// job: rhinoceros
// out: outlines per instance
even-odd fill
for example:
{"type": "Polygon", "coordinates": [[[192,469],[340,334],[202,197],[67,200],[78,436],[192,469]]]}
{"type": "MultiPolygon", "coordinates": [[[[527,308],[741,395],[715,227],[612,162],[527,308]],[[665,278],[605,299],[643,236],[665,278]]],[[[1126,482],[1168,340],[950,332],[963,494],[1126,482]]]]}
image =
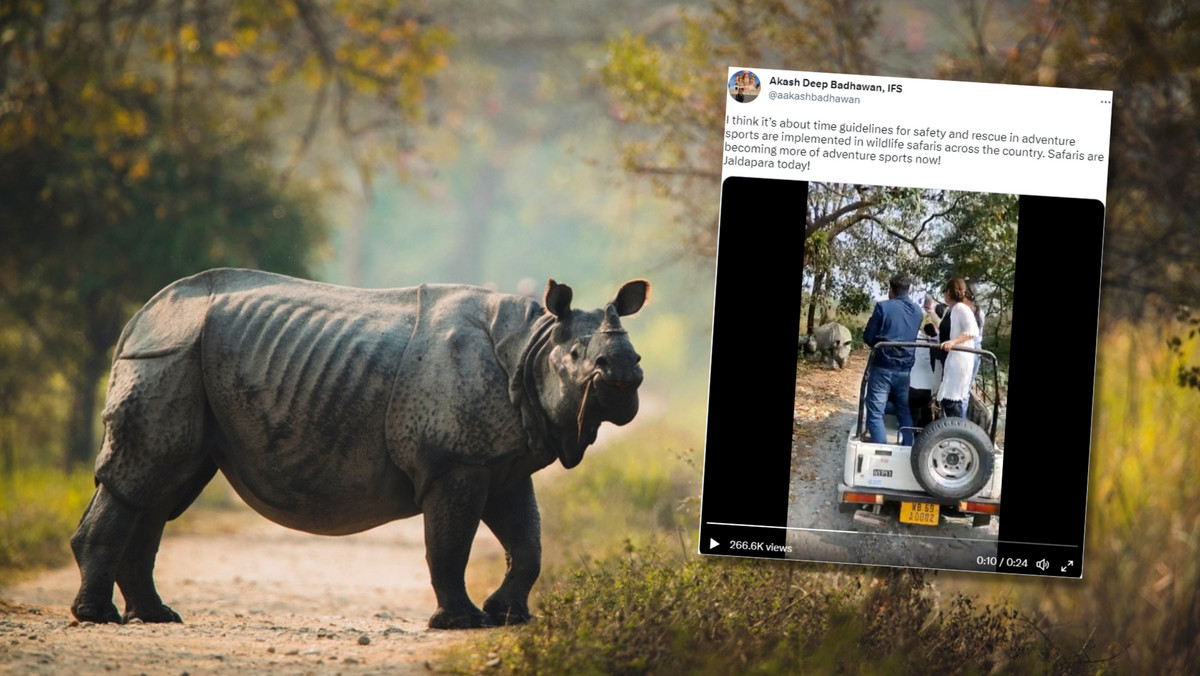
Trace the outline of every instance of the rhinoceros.
{"type": "Polygon", "coordinates": [[[844,366],[851,350],[852,342],[852,337],[848,328],[836,322],[830,322],[817,327],[814,331],[812,342],[825,359],[826,363],[833,362],[839,369],[844,366]]]}
{"type": "Polygon", "coordinates": [[[365,290],[329,285],[252,270],[216,269],[177,281],[154,296],[126,325],[117,346],[103,414],[105,434],[95,471],[96,490],[70,542],[83,580],[71,610],[77,619],[98,622],[179,622],[181,617],[161,601],[151,575],[165,522],[181,515],[220,468],[240,496],[255,510],[285,527],[331,536],[358,532],[397,519],[423,514],[428,565],[438,605],[428,624],[436,629],[523,623],[531,618],[526,599],[540,571],[540,521],[530,474],[557,461],[575,468],[605,420],[621,426],[635,417],[643,371],[620,318],[639,311],[649,296],[648,281],[626,282],[606,306],[589,312],[571,308],[572,288],[549,280],[542,302],[464,285],[430,285],[390,290],[365,290]],[[473,538],[482,519],[504,547],[508,564],[505,579],[479,610],[467,595],[463,578],[473,538]],[[114,581],[126,600],[124,618],[113,604],[114,581]]]}

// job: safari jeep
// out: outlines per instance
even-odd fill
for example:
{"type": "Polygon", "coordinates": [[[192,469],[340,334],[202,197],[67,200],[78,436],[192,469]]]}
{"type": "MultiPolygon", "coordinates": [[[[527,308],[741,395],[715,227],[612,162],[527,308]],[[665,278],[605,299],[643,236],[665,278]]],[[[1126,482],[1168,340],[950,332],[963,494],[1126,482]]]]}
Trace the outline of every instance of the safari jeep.
{"type": "MultiPolygon", "coordinates": [[[[930,348],[929,342],[880,342],[873,347],[860,387],[857,421],[848,438],[845,454],[844,474],[838,486],[838,508],[844,512],[854,512],[857,520],[882,524],[881,507],[888,503],[900,503],[899,520],[904,523],[938,526],[941,515],[971,515],[975,526],[985,526],[999,513],[1003,463],[1003,444],[995,441],[999,412],[999,382],[996,357],[992,352],[959,347],[954,350],[969,352],[991,360],[992,391],[990,420],[983,426],[966,418],[940,417],[924,428],[913,428],[914,438],[912,447],[901,444],[901,433],[896,416],[887,413],[884,420],[889,443],[872,443],[867,441],[865,405],[869,378],[876,350],[889,346],[930,348]]],[[[984,379],[981,368],[976,379],[984,379]]]]}

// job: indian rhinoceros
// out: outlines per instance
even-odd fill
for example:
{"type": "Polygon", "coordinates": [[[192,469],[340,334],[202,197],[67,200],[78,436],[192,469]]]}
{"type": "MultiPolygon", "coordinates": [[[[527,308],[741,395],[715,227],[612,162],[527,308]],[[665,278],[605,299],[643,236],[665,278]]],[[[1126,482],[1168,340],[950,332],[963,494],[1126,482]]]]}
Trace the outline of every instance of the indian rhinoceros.
{"type": "Polygon", "coordinates": [[[351,534],[400,518],[424,514],[427,559],[438,606],[428,623],[437,629],[521,623],[531,618],[526,601],[540,570],[540,522],[530,474],[558,460],[566,469],[578,465],[603,420],[622,425],[634,419],[643,372],[620,318],[638,311],[649,297],[648,281],[628,281],[601,310],[572,310],[572,288],[550,279],[542,301],[460,285],[431,285],[389,290],[365,290],[329,285],[252,270],[216,269],[177,281],[154,296],[126,325],[117,346],[103,414],[105,434],[95,473],[97,488],[71,541],[83,582],[71,609],[78,620],[168,622],[181,620],[159,597],[151,575],[165,522],[181,515],[220,468],[240,496],[259,513],[284,526],[319,534],[351,534]],[[467,595],[463,578],[473,538],[482,519],[505,548],[508,569],[500,586],[479,610],[467,595]],[[124,619],[113,603],[114,581],[126,600],[124,619]]]}
{"type": "Polygon", "coordinates": [[[812,341],[827,363],[833,362],[839,369],[843,367],[850,354],[852,343],[852,335],[848,328],[836,322],[830,322],[815,328],[812,341]]]}

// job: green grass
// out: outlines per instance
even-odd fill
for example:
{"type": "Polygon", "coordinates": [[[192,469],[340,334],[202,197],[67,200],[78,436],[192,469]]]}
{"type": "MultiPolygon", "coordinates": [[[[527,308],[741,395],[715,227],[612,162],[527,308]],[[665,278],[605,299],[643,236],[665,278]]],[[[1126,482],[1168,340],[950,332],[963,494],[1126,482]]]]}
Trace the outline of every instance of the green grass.
{"type": "Polygon", "coordinates": [[[527,674],[726,674],[1059,673],[1088,673],[1088,665],[1052,644],[1025,617],[1010,607],[980,605],[964,595],[941,600],[923,572],[892,569],[871,569],[842,572],[830,566],[781,562],[687,558],[634,548],[624,554],[611,557],[558,578],[552,591],[542,595],[537,605],[538,620],[530,626],[485,635],[472,651],[457,654],[453,667],[471,672],[498,657],[500,673],[527,674]]]}
{"type": "Polygon", "coordinates": [[[41,468],[22,468],[0,477],[0,583],[5,583],[28,571],[65,564],[71,560],[69,537],[77,525],[94,490],[91,470],[82,469],[68,475],[57,469],[41,468]]]}
{"type": "Polygon", "coordinates": [[[649,424],[637,432],[591,450],[579,468],[565,472],[551,470],[535,475],[535,484],[542,515],[545,566],[576,565],[630,544],[639,547],[668,541],[675,549],[695,547],[690,542],[698,514],[701,454],[699,437],[680,433],[659,424],[649,424]]]}

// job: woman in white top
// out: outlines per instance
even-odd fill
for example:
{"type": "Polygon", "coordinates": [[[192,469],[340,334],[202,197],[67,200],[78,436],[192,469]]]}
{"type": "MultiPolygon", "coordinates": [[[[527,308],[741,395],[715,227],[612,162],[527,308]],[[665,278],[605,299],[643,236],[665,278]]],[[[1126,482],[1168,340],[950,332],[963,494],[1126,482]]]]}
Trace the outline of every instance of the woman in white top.
{"type": "Polygon", "coordinates": [[[967,296],[967,283],[961,278],[953,278],[946,284],[945,299],[948,305],[951,319],[950,330],[951,339],[942,343],[941,348],[948,352],[937,397],[946,416],[966,417],[964,401],[968,399],[975,367],[975,355],[952,348],[958,346],[973,347],[973,342],[980,334],[973,307],[967,296]]]}

